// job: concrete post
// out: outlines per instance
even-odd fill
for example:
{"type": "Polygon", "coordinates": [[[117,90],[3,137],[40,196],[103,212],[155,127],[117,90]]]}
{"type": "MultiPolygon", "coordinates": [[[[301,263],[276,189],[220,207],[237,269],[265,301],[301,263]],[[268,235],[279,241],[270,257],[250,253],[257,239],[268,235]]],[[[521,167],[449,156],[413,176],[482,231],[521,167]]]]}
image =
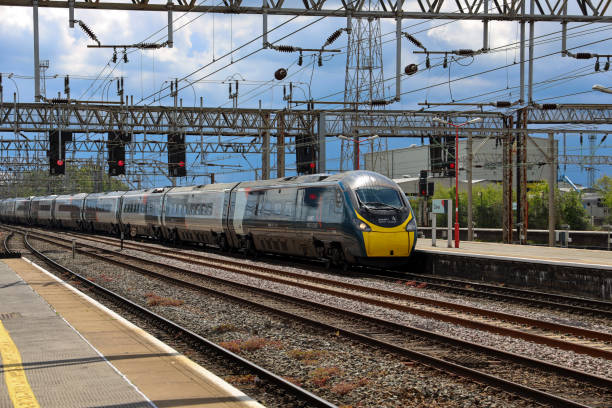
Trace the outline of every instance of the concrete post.
{"type": "Polygon", "coordinates": [[[470,131],[468,134],[467,147],[467,177],[468,181],[467,188],[467,201],[468,199],[467,208],[467,212],[468,234],[467,241],[473,241],[473,193],[472,189],[473,185],[473,141],[472,134],[470,131]]]}
{"type": "Polygon", "coordinates": [[[555,243],[555,206],[554,199],[556,176],[556,158],[554,133],[550,132],[549,135],[549,153],[550,171],[548,175],[548,186],[549,190],[548,199],[548,206],[549,210],[548,217],[548,222],[549,232],[548,245],[552,247],[555,243]]]}

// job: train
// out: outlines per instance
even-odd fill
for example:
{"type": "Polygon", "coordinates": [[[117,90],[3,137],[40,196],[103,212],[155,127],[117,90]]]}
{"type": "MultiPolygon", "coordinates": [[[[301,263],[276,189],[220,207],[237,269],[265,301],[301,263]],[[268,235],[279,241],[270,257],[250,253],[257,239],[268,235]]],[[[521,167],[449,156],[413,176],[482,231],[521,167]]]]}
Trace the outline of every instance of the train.
{"type": "Polygon", "coordinates": [[[318,259],[335,266],[396,264],[407,262],[414,251],[417,239],[417,226],[414,213],[407,198],[398,185],[390,179],[375,172],[359,170],[336,174],[321,174],[294,176],[268,180],[213,184],[183,187],[169,187],[99,193],[11,198],[0,200],[0,222],[121,235],[126,238],[147,237],[162,241],[198,243],[217,247],[227,251],[240,251],[248,254],[269,253],[318,259]]]}

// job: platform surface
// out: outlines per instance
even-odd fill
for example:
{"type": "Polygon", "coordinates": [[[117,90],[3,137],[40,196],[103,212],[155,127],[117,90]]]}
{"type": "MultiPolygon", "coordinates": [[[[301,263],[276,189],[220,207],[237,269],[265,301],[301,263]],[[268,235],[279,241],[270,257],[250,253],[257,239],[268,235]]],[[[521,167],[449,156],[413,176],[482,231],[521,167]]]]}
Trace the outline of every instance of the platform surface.
{"type": "Polygon", "coordinates": [[[447,239],[437,239],[436,247],[431,246],[431,238],[421,238],[417,241],[416,250],[431,253],[449,254],[469,256],[477,256],[483,258],[515,260],[522,261],[588,267],[600,269],[612,269],[612,251],[594,250],[538,246],[466,241],[460,241],[459,248],[454,248],[454,241],[452,241],[453,248],[447,248],[447,239]]]}
{"type": "Polygon", "coordinates": [[[199,407],[216,408],[263,407],[257,402],[159,341],[83,295],[69,288],[21,259],[0,261],[0,407],[59,407],[63,408],[78,407],[199,407]]]}

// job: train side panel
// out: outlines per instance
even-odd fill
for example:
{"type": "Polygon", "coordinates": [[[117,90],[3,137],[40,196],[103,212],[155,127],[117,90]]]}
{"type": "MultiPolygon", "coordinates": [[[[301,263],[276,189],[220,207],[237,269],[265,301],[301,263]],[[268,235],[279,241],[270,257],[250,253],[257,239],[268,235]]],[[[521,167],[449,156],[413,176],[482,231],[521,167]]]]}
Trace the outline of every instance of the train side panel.
{"type": "Polygon", "coordinates": [[[82,211],[85,199],[88,195],[85,193],[79,193],[81,194],[69,195],[61,195],[56,198],[54,204],[54,212],[55,222],[57,226],[73,229],[81,229],[83,220],[82,219],[82,211]]]}
{"type": "Polygon", "coordinates": [[[54,205],[54,201],[57,196],[55,195],[49,195],[51,196],[34,197],[31,201],[30,216],[32,224],[40,226],[52,226],[54,222],[53,215],[54,205]]]}
{"type": "Polygon", "coordinates": [[[85,229],[91,231],[99,231],[111,233],[118,233],[120,228],[119,211],[121,196],[126,192],[111,192],[107,193],[97,193],[88,195],[85,200],[85,205],[83,213],[84,225],[85,229]]]}
{"type": "Polygon", "coordinates": [[[134,237],[138,235],[145,236],[149,236],[157,238],[161,238],[161,223],[162,207],[164,195],[167,189],[159,188],[127,192],[122,197],[121,204],[120,219],[123,230],[130,236],[134,237]]]}

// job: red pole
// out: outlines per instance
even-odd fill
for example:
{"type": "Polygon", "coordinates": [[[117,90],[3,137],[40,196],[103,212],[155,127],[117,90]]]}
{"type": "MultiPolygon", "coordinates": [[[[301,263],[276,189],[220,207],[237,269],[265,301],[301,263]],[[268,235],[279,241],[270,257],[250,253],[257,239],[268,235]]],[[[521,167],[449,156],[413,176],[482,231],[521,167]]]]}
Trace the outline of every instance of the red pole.
{"type": "Polygon", "coordinates": [[[360,141],[357,139],[359,138],[355,138],[356,160],[356,170],[360,170],[360,141]]]}
{"type": "Polygon", "coordinates": [[[454,125],[456,129],[455,157],[455,180],[456,188],[455,211],[455,248],[459,248],[459,224],[458,220],[459,216],[458,207],[458,175],[459,171],[458,160],[458,136],[459,126],[454,125]]]}

